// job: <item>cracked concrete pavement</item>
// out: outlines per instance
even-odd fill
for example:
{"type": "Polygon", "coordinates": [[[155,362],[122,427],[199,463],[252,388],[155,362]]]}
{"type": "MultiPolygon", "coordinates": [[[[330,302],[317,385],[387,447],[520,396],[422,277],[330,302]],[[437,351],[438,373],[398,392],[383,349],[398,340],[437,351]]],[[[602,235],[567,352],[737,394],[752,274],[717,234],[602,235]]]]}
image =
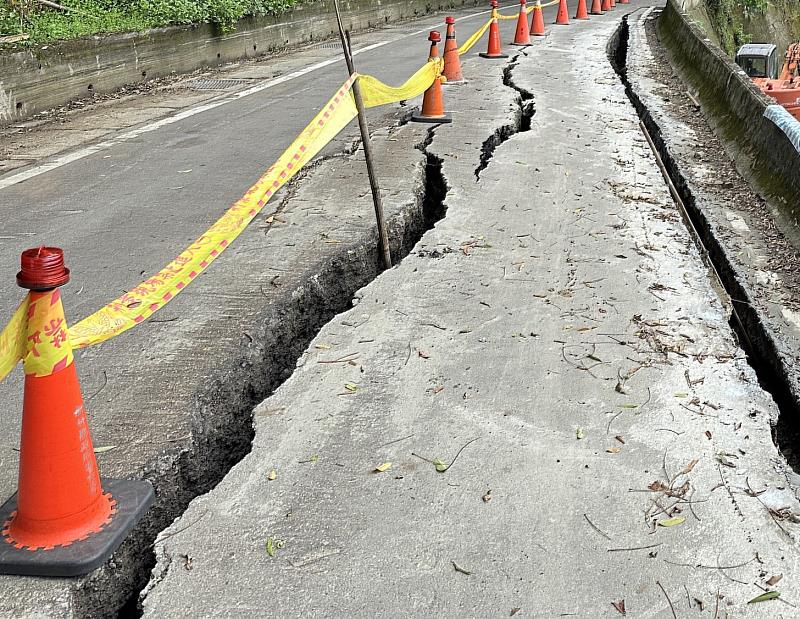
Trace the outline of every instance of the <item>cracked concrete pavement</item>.
{"type": "MultiPolygon", "coordinates": [[[[169,513],[187,503],[198,490],[210,488],[238,455],[246,450],[251,433],[249,397],[270,392],[285,376],[285,364],[294,362],[318,327],[343,308],[352,294],[376,275],[379,269],[371,201],[362,152],[330,158],[309,170],[303,182],[277,203],[277,211],[250,226],[229,251],[231,258],[214,266],[213,277],[202,277],[138,334],[144,344],[134,348],[122,337],[99,349],[90,347],[80,354],[88,410],[94,414],[94,446],[113,446],[113,450],[97,457],[105,477],[124,477],[132,471],[155,484],[159,500],[115,555],[112,561],[84,579],[37,579],[0,576],[0,590],[17,593],[3,597],[0,610],[12,614],[46,607],[48,616],[96,616],[106,611],[82,605],[129,594],[131,572],[146,566],[149,553],[146,530],[154,528],[153,536],[175,516],[169,513]],[[182,367],[192,359],[196,373],[187,375],[182,367]],[[214,326],[221,314],[227,322],[224,332],[214,326]],[[134,389],[127,385],[126,376],[148,389],[134,389]],[[103,370],[92,370],[94,360],[103,370]]],[[[393,256],[400,257],[419,238],[424,222],[425,159],[411,136],[394,136],[387,130],[378,130],[373,138],[378,145],[390,140],[403,152],[390,158],[378,156],[385,184],[384,201],[391,234],[393,256]]],[[[9,466],[4,480],[10,488],[15,481],[16,467],[9,466]]]]}
{"type": "MultiPolygon", "coordinates": [[[[557,29],[521,53],[505,79],[500,64],[473,65],[469,87],[447,89],[447,106],[458,110],[454,125],[436,127],[426,151],[443,162],[447,212],[404,261],[355,294],[354,307],[323,327],[287,381],[255,410],[253,449],[210,493],[196,498],[156,543],[157,565],[144,599],[144,617],[179,616],[536,616],[616,617],[623,607],[630,616],[791,616],[793,608],[780,601],[748,605],[773,576],[784,575],[778,586],[787,602],[798,600],[796,528],[797,501],[770,431],[776,405],[760,387],[727,322],[727,314],[660,176],[622,85],[606,57],[606,45],[622,17],[620,11],[557,29]],[[529,130],[513,134],[494,148],[476,183],[484,140],[523,127],[523,96],[531,95],[535,109],[529,130]]],[[[407,124],[396,133],[422,141],[427,129],[407,124]]],[[[396,144],[389,140],[379,146],[391,158],[396,144]]]]}
{"type": "Polygon", "coordinates": [[[627,62],[627,78],[634,94],[648,110],[648,118],[672,164],[677,183],[688,196],[684,199],[695,212],[709,248],[725,278],[741,320],[747,325],[748,338],[769,374],[779,378],[775,382],[783,391],[778,397],[787,406],[776,428],[776,437],[783,452],[795,467],[798,463],[798,433],[796,421],[796,403],[800,398],[800,277],[796,264],[800,256],[800,239],[796,226],[787,215],[788,209],[756,183],[757,190],[736,171],[748,169],[749,155],[743,155],[741,145],[719,137],[719,131],[710,128],[718,119],[709,120],[684,93],[689,86],[668,63],[667,50],[658,40],[656,13],[650,15],[638,14],[629,20],[630,46],[627,62]]]}
{"type": "MultiPolygon", "coordinates": [[[[0,614],[11,616],[113,616],[146,582],[153,562],[152,541],[196,495],[209,490],[250,447],[252,408],[290,374],[296,360],[320,326],[347,307],[353,294],[380,272],[369,187],[360,154],[340,156],[358,130],[351,125],[299,181],[274,199],[266,211],[206,273],[153,319],[118,338],[76,354],[95,446],[114,447],[97,457],[103,476],[145,478],[155,485],[157,502],[104,567],[80,579],[0,577],[0,614]]],[[[34,242],[63,245],[74,280],[62,290],[68,320],[85,315],[162,266],[207,227],[253,181],[311,117],[313,106],[326,100],[343,79],[343,67],[332,63],[328,68],[128,140],[120,140],[107,149],[4,189],[1,197],[9,213],[0,246],[9,272],[0,285],[0,309],[9,316],[22,294],[13,281],[20,250],[34,242]]],[[[397,150],[381,149],[379,167],[395,257],[403,256],[419,237],[436,205],[426,207],[426,159],[416,147],[421,136],[390,132],[407,110],[395,106],[374,111],[372,127],[378,144],[389,143],[397,150]]],[[[440,26],[441,15],[355,38],[356,46],[388,39],[380,54],[358,56],[358,68],[398,84],[422,63],[428,45],[420,29],[440,26]],[[407,50],[412,35],[420,44],[407,50]]],[[[7,497],[15,491],[22,392],[21,375],[17,371],[0,384],[0,397],[8,413],[0,421],[7,442],[0,458],[0,486],[7,497]]],[[[312,50],[295,58],[278,58],[274,70],[302,67],[323,51],[312,50]]],[[[480,13],[458,23],[467,33],[486,18],[480,13]]],[[[257,63],[241,69],[251,75],[271,69],[257,63]]],[[[40,127],[31,134],[52,135],[40,127]]]]}

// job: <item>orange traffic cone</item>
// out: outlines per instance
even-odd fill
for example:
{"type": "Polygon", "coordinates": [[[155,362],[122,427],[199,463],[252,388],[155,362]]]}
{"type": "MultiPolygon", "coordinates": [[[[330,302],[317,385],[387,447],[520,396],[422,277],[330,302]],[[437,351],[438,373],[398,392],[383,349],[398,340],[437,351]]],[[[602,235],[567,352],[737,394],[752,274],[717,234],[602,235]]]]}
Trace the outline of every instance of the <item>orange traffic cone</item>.
{"type": "Polygon", "coordinates": [[[63,252],[58,248],[41,247],[22,252],[22,269],[16,278],[20,286],[29,289],[27,317],[27,352],[22,363],[25,375],[18,492],[0,508],[2,535],[0,542],[0,573],[51,576],[71,576],[87,573],[102,564],[116,549],[153,500],[153,490],[148,482],[104,480],[105,492],[101,485],[58,287],[69,281],[69,270],[64,267],[63,252]]]}
{"type": "Polygon", "coordinates": [[[569,25],[568,11],[567,2],[566,0],[560,0],[559,6],[555,23],[557,25],[569,25]]]}
{"type": "Polygon", "coordinates": [[[514,40],[512,44],[518,46],[527,46],[531,45],[530,35],[530,31],[527,18],[526,4],[526,0],[520,0],[520,8],[514,40]]]}
{"type": "Polygon", "coordinates": [[[611,9],[615,8],[617,3],[616,4],[616,0],[610,0],[610,5],[611,9]]]}
{"type": "Polygon", "coordinates": [[[629,0],[619,0],[618,4],[629,4],[629,0]]]}
{"type": "Polygon", "coordinates": [[[611,10],[612,8],[611,4],[611,0],[602,0],[601,8],[603,12],[606,12],[611,10]]]}
{"type": "Polygon", "coordinates": [[[446,79],[446,85],[467,83],[463,77],[457,43],[454,24],[455,20],[453,16],[448,16],[445,21],[446,25],[446,37],[444,51],[444,68],[443,73],[446,79]]]}
{"type": "Polygon", "coordinates": [[[531,35],[538,36],[545,36],[545,28],[542,9],[540,0],[536,0],[532,13],[531,30],[530,28],[531,35]]]}
{"type": "Polygon", "coordinates": [[[574,19],[579,20],[586,20],[590,18],[587,11],[586,0],[579,0],[578,7],[574,19]]]}
{"type": "MultiPolygon", "coordinates": [[[[439,75],[434,80],[430,87],[424,92],[422,109],[410,118],[414,122],[439,123],[447,123],[452,122],[452,118],[444,111],[444,107],[442,93],[442,81],[447,79],[439,75]]],[[[439,60],[438,45],[442,37],[438,31],[431,31],[428,39],[431,43],[429,58],[429,62],[439,60]]]]}
{"type": "Polygon", "coordinates": [[[592,4],[590,13],[593,15],[602,15],[603,13],[602,7],[601,0],[592,0],[592,4]]]}
{"type": "Polygon", "coordinates": [[[493,59],[498,58],[508,58],[508,54],[503,54],[501,48],[499,29],[497,17],[497,10],[498,4],[497,0],[492,0],[492,11],[491,22],[489,30],[488,48],[486,52],[479,53],[480,57],[493,59]]]}

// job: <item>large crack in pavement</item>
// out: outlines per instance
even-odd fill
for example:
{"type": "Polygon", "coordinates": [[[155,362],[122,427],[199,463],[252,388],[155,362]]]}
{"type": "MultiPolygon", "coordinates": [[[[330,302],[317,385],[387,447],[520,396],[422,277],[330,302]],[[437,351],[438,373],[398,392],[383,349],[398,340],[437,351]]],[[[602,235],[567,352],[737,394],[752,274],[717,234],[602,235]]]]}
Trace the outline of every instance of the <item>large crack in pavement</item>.
{"type": "Polygon", "coordinates": [[[796,454],[798,448],[787,439],[795,439],[800,433],[800,395],[796,381],[782,354],[769,320],[763,316],[757,300],[733,261],[729,250],[716,234],[705,207],[699,203],[681,164],[667,143],[663,130],[628,77],[627,71],[630,31],[629,16],[625,16],[609,43],[608,50],[609,59],[625,88],[626,93],[651,137],[668,175],[684,204],[691,223],[687,230],[708,256],[730,302],[731,312],[729,324],[747,355],[748,362],[755,372],[762,387],[772,396],[779,411],[779,418],[773,426],[773,441],[796,471],[799,464],[796,454]]]}
{"type": "Polygon", "coordinates": [[[513,69],[517,65],[519,57],[527,54],[521,52],[511,58],[507,65],[503,69],[503,84],[517,92],[515,103],[518,109],[512,121],[496,129],[483,143],[481,147],[480,161],[474,172],[476,181],[480,181],[481,173],[488,165],[493,156],[496,149],[513,135],[530,130],[531,120],[535,112],[535,105],[533,99],[533,94],[515,84],[512,77],[513,69]]]}
{"type": "MultiPolygon", "coordinates": [[[[346,310],[357,291],[382,273],[374,225],[359,235],[357,241],[339,245],[336,253],[324,257],[315,269],[309,269],[300,286],[285,290],[260,318],[260,328],[244,334],[245,349],[239,359],[232,360],[226,373],[213,377],[204,393],[198,394],[191,421],[191,438],[175,455],[165,454],[147,466],[143,476],[152,482],[157,492],[157,502],[107,565],[97,571],[74,592],[74,612],[81,616],[138,616],[138,598],[155,563],[152,547],[156,536],[184,511],[192,499],[207,492],[219,483],[233,466],[250,452],[253,438],[253,407],[277,389],[292,373],[299,358],[322,326],[334,316],[346,310]]],[[[425,158],[416,168],[418,190],[415,195],[389,198],[388,202],[402,202],[399,211],[387,216],[393,264],[401,262],[425,232],[444,215],[443,201],[447,191],[441,172],[441,160],[426,152],[425,143],[418,146],[425,158]]],[[[309,181],[319,175],[325,175],[331,164],[361,168],[363,155],[354,145],[348,152],[327,156],[314,161],[301,179],[289,188],[271,222],[265,225],[265,234],[270,233],[275,222],[296,200],[303,200],[303,189],[309,181]]]]}
{"type": "Polygon", "coordinates": [[[448,190],[447,182],[442,172],[443,159],[428,150],[435,136],[436,126],[428,128],[426,139],[416,145],[417,149],[425,155],[425,168],[426,188],[423,200],[423,211],[426,216],[426,229],[432,229],[437,222],[446,216],[447,208],[445,202],[448,190]]]}
{"type": "MultiPolygon", "coordinates": [[[[242,374],[259,374],[263,382],[258,390],[250,390],[245,398],[223,392],[225,381],[221,382],[214,398],[241,402],[236,412],[220,418],[218,409],[199,408],[200,413],[195,420],[198,431],[193,437],[198,448],[193,454],[185,453],[178,467],[162,466],[158,487],[168,486],[183,489],[184,497],[167,508],[162,505],[158,528],[150,526],[144,535],[150,546],[140,547],[141,554],[126,556],[127,564],[138,564],[139,571],[148,575],[155,565],[155,557],[149,550],[156,535],[183,512],[191,499],[209,491],[250,451],[253,439],[253,407],[277,389],[292,373],[299,359],[323,325],[348,308],[358,291],[382,273],[376,238],[374,231],[356,244],[346,246],[316,273],[310,274],[307,284],[284,295],[284,301],[275,305],[263,320],[265,329],[261,337],[253,337],[254,353],[250,362],[240,364],[242,374]],[[195,468],[188,470],[188,463],[195,463],[195,468]]],[[[423,188],[407,209],[389,219],[392,259],[396,267],[426,232],[445,216],[447,185],[441,172],[442,159],[427,151],[437,129],[429,127],[426,139],[414,147],[426,157],[421,170],[423,188]]],[[[352,156],[359,150],[357,141],[350,151],[327,156],[313,162],[301,181],[294,184],[281,202],[279,212],[284,211],[303,187],[302,181],[315,174],[325,175],[325,164],[334,159],[351,166],[362,165],[352,156]]],[[[137,579],[138,583],[119,612],[122,617],[140,616],[139,601],[147,580],[137,579]]],[[[101,585],[94,596],[86,599],[84,608],[95,616],[100,605],[107,603],[106,586],[101,585]]],[[[238,374],[235,384],[250,383],[252,379],[238,374]]],[[[406,123],[400,121],[390,133],[406,123]]]]}
{"type": "MultiPolygon", "coordinates": [[[[444,177],[443,168],[444,161],[451,154],[466,166],[468,162],[462,153],[449,152],[445,154],[433,146],[439,131],[447,131],[448,125],[442,126],[434,125],[424,129],[423,140],[415,139],[414,147],[423,157],[425,185],[421,198],[425,230],[429,230],[445,216],[450,181],[444,177]]],[[[186,560],[165,547],[183,527],[194,519],[193,507],[198,503],[194,502],[179,520],[163,532],[162,537],[164,541],[156,544],[158,560],[150,583],[141,596],[141,600],[149,600],[153,591],[157,591],[175,570],[181,571],[186,560]]],[[[478,131],[486,130],[486,134],[498,135],[497,127],[502,122],[518,131],[523,105],[520,101],[499,112],[497,122],[494,116],[489,118],[479,127],[478,131]],[[513,117],[513,122],[508,122],[509,117],[513,117]]],[[[394,137],[405,133],[412,135],[419,135],[422,128],[418,126],[406,125],[401,122],[402,128],[395,132],[394,137]]],[[[363,307],[362,292],[357,292],[353,304],[358,306],[358,311],[363,307]]],[[[393,149],[393,144],[387,140],[379,146],[383,149],[393,149]]],[[[417,250],[417,261],[428,255],[425,250],[417,250]]],[[[348,293],[341,296],[348,304],[353,295],[348,293]]],[[[258,409],[265,409],[272,398],[268,398],[258,409]]],[[[479,159],[481,151],[475,148],[474,153],[475,159],[479,159]]],[[[243,461],[239,466],[234,468],[231,475],[247,463],[243,461]]],[[[309,340],[304,340],[302,344],[304,348],[309,346],[309,340]]],[[[440,255],[434,251],[430,253],[431,258],[440,255]]],[[[341,313],[348,308],[346,304],[340,308],[341,313]]],[[[207,499],[209,495],[200,499],[200,501],[207,499]]],[[[246,457],[252,461],[253,455],[246,457]]],[[[500,82],[500,73],[496,79],[500,82]]],[[[324,173],[324,169],[320,168],[320,173],[324,173]]],[[[197,526],[203,526],[202,522],[197,526]]]]}

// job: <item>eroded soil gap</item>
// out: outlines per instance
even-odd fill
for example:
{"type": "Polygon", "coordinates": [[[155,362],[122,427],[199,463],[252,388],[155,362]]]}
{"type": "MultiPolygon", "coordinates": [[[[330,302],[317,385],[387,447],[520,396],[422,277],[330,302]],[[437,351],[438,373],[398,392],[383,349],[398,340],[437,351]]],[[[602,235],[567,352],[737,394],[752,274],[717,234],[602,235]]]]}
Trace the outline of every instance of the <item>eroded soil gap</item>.
{"type": "Polygon", "coordinates": [[[773,430],[773,440],[796,472],[800,471],[800,396],[793,391],[792,383],[783,364],[778,347],[768,327],[762,320],[757,309],[729,260],[726,252],[712,232],[711,227],[702,209],[696,204],[694,196],[679,167],[665,143],[659,125],[654,121],[647,108],[632,88],[627,76],[627,58],[629,39],[628,17],[624,16],[607,49],[608,57],[624,86],[626,93],[652,138],[671,180],[685,205],[690,218],[699,235],[698,240],[706,250],[735,309],[736,316],[732,315],[729,323],[746,354],[749,365],[753,368],[762,388],[772,396],[779,410],[779,419],[773,430]]]}
{"type": "Polygon", "coordinates": [[[515,113],[513,122],[497,128],[482,144],[479,164],[475,171],[476,182],[480,180],[481,173],[488,165],[493,156],[496,149],[513,135],[530,130],[532,118],[535,112],[533,94],[515,84],[512,77],[513,68],[517,65],[518,54],[513,57],[503,71],[503,84],[515,90],[518,94],[515,102],[518,108],[515,113]]]}
{"type": "MultiPolygon", "coordinates": [[[[355,293],[382,273],[382,261],[377,246],[377,231],[363,235],[359,242],[344,246],[335,256],[322,260],[317,268],[310,269],[307,279],[268,307],[256,331],[243,340],[241,354],[229,362],[194,401],[191,439],[180,451],[167,454],[149,466],[143,475],[157,488],[157,503],[115,554],[112,569],[101,569],[76,594],[76,615],[96,617],[115,616],[128,618],[141,616],[139,594],[148,581],[155,559],[152,547],[156,536],[184,511],[192,499],[211,490],[251,449],[254,434],[252,412],[255,406],[269,396],[293,373],[297,361],[323,326],[335,316],[349,309],[355,293]]],[[[395,265],[405,257],[426,231],[444,216],[447,186],[441,171],[441,160],[426,151],[436,128],[431,128],[425,141],[417,146],[427,157],[424,172],[424,189],[412,205],[388,220],[392,255],[395,265]]]]}
{"type": "Polygon", "coordinates": [[[445,217],[447,208],[444,201],[449,187],[442,172],[443,159],[427,151],[435,135],[435,127],[430,127],[427,133],[426,139],[415,147],[426,156],[425,185],[425,190],[423,198],[423,212],[425,219],[425,231],[432,229],[438,221],[445,217]]]}

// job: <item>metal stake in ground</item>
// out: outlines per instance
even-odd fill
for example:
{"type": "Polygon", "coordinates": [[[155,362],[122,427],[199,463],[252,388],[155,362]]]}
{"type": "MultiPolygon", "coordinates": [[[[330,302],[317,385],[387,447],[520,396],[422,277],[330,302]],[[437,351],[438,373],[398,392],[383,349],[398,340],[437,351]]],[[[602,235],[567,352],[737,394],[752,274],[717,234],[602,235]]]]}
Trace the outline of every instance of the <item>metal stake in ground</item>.
{"type": "MultiPolygon", "coordinates": [[[[375,173],[369,133],[363,101],[358,80],[354,80],[352,90],[358,114],[358,120],[367,169],[374,205],[384,266],[387,270],[392,267],[389,245],[389,240],[379,186],[375,173]]],[[[349,75],[353,75],[355,72],[349,38],[343,27],[339,10],[338,0],[334,0],[334,6],[345,59],[349,75]]]]}

